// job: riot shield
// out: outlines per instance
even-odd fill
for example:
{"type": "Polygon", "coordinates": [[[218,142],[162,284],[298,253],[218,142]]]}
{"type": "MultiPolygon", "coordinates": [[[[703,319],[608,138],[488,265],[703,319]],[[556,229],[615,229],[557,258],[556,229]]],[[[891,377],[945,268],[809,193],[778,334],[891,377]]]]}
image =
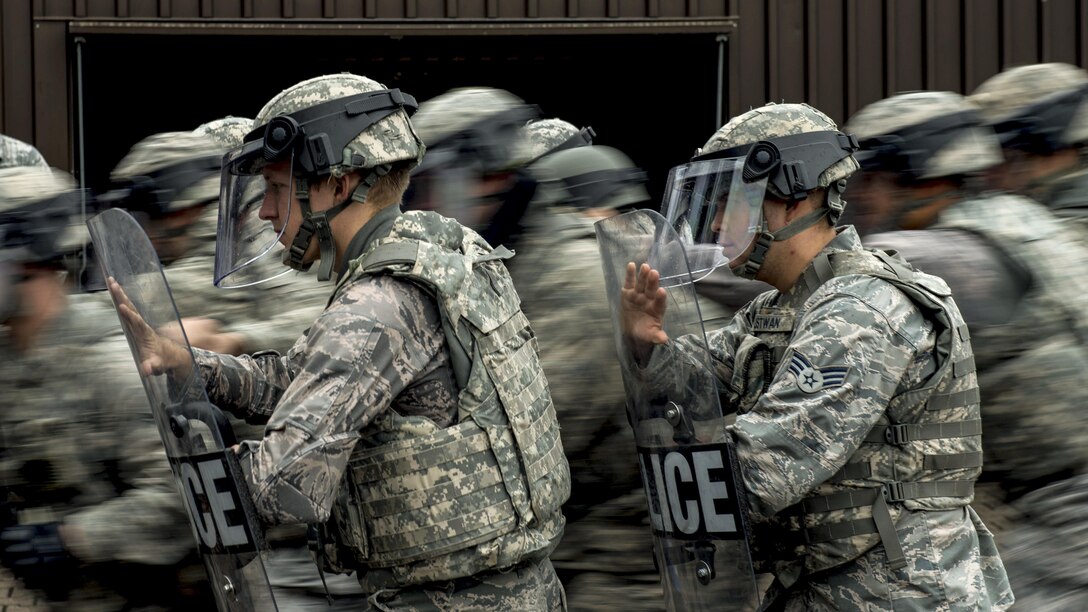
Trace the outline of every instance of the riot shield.
{"type": "MultiPolygon", "coordinates": [[[[173,374],[148,375],[141,371],[141,376],[175,479],[186,506],[197,545],[220,611],[263,611],[276,609],[262,560],[263,532],[232,447],[236,442],[230,425],[224,414],[208,401],[195,361],[184,380],[173,374]]],[[[104,277],[116,279],[130,304],[153,330],[189,348],[156,252],[138,222],[122,209],[110,209],[87,221],[104,277]]],[[[138,332],[119,315],[137,366],[145,360],[138,332]]]]}
{"type": "Polygon", "coordinates": [[[626,392],[628,416],[633,429],[654,538],[654,552],[669,610],[755,610],[759,599],[748,544],[750,537],[746,500],[731,438],[726,430],[688,261],[689,249],[663,217],[654,211],[640,210],[597,222],[596,231],[612,311],[617,350],[626,392]],[[670,338],[669,344],[656,346],[650,355],[636,356],[622,330],[622,292],[628,263],[648,264],[660,273],[660,284],[667,292],[667,306],[663,328],[670,338]]]}

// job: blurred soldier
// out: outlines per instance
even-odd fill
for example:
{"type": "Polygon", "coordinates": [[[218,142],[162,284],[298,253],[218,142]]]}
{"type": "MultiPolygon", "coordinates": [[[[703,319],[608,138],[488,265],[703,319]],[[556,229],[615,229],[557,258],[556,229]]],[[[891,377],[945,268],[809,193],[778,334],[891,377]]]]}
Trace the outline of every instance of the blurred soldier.
{"type": "MultiPolygon", "coordinates": [[[[1006,609],[1013,603],[1005,573],[988,530],[969,505],[982,457],[977,389],[965,327],[945,283],[885,254],[863,249],[853,227],[836,227],[846,180],[858,167],[851,153],[858,145],[822,113],[804,104],[770,104],[737,116],[715,133],[688,165],[673,169],[665,215],[692,243],[709,245],[688,253],[694,271],[726,263],[740,275],[766,281],[775,288],[742,309],[728,326],[707,334],[713,367],[738,417],[729,430],[734,440],[753,520],[755,561],[777,577],[762,606],[784,610],[890,609],[1006,609]]],[[[663,329],[666,292],[655,269],[628,264],[622,321],[633,351],[650,373],[683,386],[688,360],[704,358],[687,337],[669,339],[663,329]]]]}
{"type": "MultiPolygon", "coordinates": [[[[285,248],[285,263],[298,270],[318,264],[318,279],[339,277],[327,309],[285,357],[268,352],[237,358],[197,350],[197,362],[212,402],[252,421],[268,420],[264,440],[241,445],[241,468],[258,513],[267,524],[318,523],[316,542],[321,563],[333,571],[355,572],[375,609],[490,609],[554,610],[564,608],[562,589],[547,557],[560,538],[564,521],[559,509],[569,494],[569,477],[546,381],[540,370],[534,336],[518,306],[519,299],[500,260],[510,253],[490,248],[477,234],[433,213],[400,213],[399,202],[424,150],[408,119],[415,99],[364,77],[341,73],[303,81],[276,96],[259,113],[247,142],[224,157],[222,250],[248,257],[233,241],[249,207],[250,181],[259,174],[267,188],[259,215],[271,223],[285,248]]],[[[146,329],[146,371],[174,371],[187,361],[176,345],[146,329]]],[[[216,275],[221,281],[244,266],[227,261],[216,275]]]]}
{"type": "MultiPolygon", "coordinates": [[[[538,335],[542,365],[547,376],[563,434],[564,449],[572,469],[572,495],[564,510],[569,520],[565,536],[552,558],[566,587],[568,602],[573,610],[660,610],[662,593],[652,561],[645,500],[640,490],[638,466],[624,407],[623,385],[615,358],[610,315],[593,223],[618,211],[648,204],[644,173],[620,150],[597,145],[553,151],[541,156],[527,169],[538,183],[536,196],[522,221],[523,231],[515,244],[518,254],[507,263],[522,300],[523,308],[538,335]]],[[[530,125],[530,140],[539,144],[540,133],[530,125]]],[[[553,140],[561,146],[570,136],[553,140]]]]}
{"type": "Polygon", "coordinates": [[[623,208],[646,205],[645,175],[623,153],[608,147],[589,146],[592,132],[559,119],[530,121],[522,130],[516,122],[529,110],[520,99],[500,89],[458,89],[423,103],[413,122],[428,148],[423,170],[412,178],[424,184],[416,195],[437,194],[430,186],[454,176],[462,187],[428,199],[426,205],[483,229],[518,254],[507,262],[525,312],[539,338],[541,360],[564,435],[564,449],[571,466],[573,492],[564,512],[573,523],[553,557],[573,609],[660,609],[661,590],[649,555],[651,542],[642,522],[647,519],[644,498],[638,491],[638,468],[625,415],[622,379],[615,361],[609,311],[593,223],[623,208]],[[517,197],[506,199],[497,207],[472,194],[487,193],[498,183],[517,186],[508,193],[534,195],[528,206],[517,197]]]}
{"type": "Polygon", "coordinates": [[[0,168],[17,167],[38,167],[42,169],[49,169],[49,165],[39,151],[31,145],[9,136],[0,134],[0,168]]]}
{"type": "Polygon", "coordinates": [[[193,547],[185,515],[139,380],[131,364],[128,347],[109,311],[89,301],[76,308],[68,299],[58,241],[81,203],[69,177],[36,168],[0,169],[0,222],[3,313],[0,317],[0,390],[6,402],[0,414],[0,477],[5,493],[4,531],[0,539],[0,561],[55,600],[67,600],[66,610],[113,610],[157,604],[176,609],[205,609],[211,600],[186,600],[181,590],[194,585],[177,574],[180,563],[193,547]]]}
{"type": "Polygon", "coordinates": [[[1082,227],[1088,227],[1088,172],[1083,153],[1088,140],[1088,72],[1070,64],[1046,63],[1008,69],[984,82],[967,98],[979,107],[984,121],[994,128],[1003,148],[1005,162],[991,168],[990,179],[995,187],[1030,197],[1048,206],[1056,215],[1077,220],[1082,227]]]}
{"type": "MultiPolygon", "coordinates": [[[[1076,538],[1060,512],[1047,512],[1076,496],[1068,483],[1048,493],[1039,488],[1083,472],[1088,455],[1088,428],[1082,414],[1088,393],[1081,380],[1088,363],[1084,342],[1088,328],[1088,283],[1080,272],[1088,263],[1088,253],[1079,232],[1038,203],[1016,194],[980,193],[979,175],[1001,164],[998,141],[971,105],[956,94],[936,92],[897,96],[865,108],[849,122],[868,151],[862,156],[873,175],[871,196],[881,200],[901,227],[918,228],[933,224],[939,238],[922,242],[905,233],[874,236],[872,243],[899,248],[911,259],[929,256],[934,269],[949,280],[964,306],[976,352],[983,406],[987,478],[1000,481],[1003,491],[979,490],[980,513],[990,504],[998,517],[1011,513],[1002,503],[1026,495],[1015,506],[1027,514],[1006,519],[1008,533],[998,533],[1007,558],[1010,578],[1020,603],[1040,607],[1044,601],[1058,602],[1056,609],[1073,609],[1088,604],[1088,577],[1074,568],[1084,567],[1083,552],[1073,554],[1069,571],[1054,575],[1048,586],[1031,583],[1053,567],[1054,558],[1038,561],[1031,570],[1024,570],[1032,551],[1010,546],[1028,532],[1041,538],[1030,544],[1063,541],[1063,551],[1085,550],[1071,545],[1076,538]],[[1048,520],[1032,519],[1038,511],[1048,515],[1048,520]]],[[[1059,549],[1048,544],[1034,551],[1035,556],[1056,554],[1059,549]]]]}
{"type": "Polygon", "coordinates": [[[526,126],[527,121],[536,117],[536,109],[505,90],[483,87],[454,89],[423,103],[412,122],[429,152],[413,174],[413,191],[404,204],[410,209],[436,210],[477,231],[492,245],[506,244],[519,233],[521,220],[535,192],[536,184],[523,168],[534,157],[526,126]]]}
{"type": "Polygon", "coordinates": [[[270,319],[282,305],[270,295],[262,296],[262,286],[247,286],[257,278],[229,290],[217,290],[213,282],[216,232],[220,172],[224,143],[235,136],[236,123],[233,119],[225,125],[207,127],[203,133],[167,132],[150,136],[133,146],[110,175],[116,188],[101,198],[110,205],[125,208],[141,219],[164,266],[178,311],[185,320],[186,329],[194,346],[235,354],[248,350],[285,350],[320,310],[328,296],[315,286],[301,294],[299,315],[271,324],[270,319]]]}

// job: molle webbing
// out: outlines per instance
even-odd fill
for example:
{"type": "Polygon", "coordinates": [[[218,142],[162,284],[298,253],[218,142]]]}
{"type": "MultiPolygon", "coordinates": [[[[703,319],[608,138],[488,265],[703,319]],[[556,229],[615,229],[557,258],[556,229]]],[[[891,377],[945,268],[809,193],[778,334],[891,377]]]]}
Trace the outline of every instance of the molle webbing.
{"type": "Polygon", "coordinates": [[[486,432],[469,421],[426,436],[402,440],[369,450],[352,458],[350,480],[369,533],[370,548],[367,552],[367,564],[374,567],[387,567],[439,556],[490,540],[511,530],[517,524],[517,517],[504,489],[503,478],[486,432]]]}
{"type": "MultiPolygon", "coordinates": [[[[954,320],[944,305],[948,288],[936,286],[917,276],[909,265],[884,252],[872,251],[864,253],[851,251],[820,255],[800,278],[813,290],[835,277],[850,274],[863,274],[885,280],[904,293],[935,324],[937,369],[926,381],[903,394],[925,406],[927,415],[941,419],[948,409],[978,406],[979,388],[965,378],[975,371],[973,357],[960,355],[960,347],[970,338],[965,325],[954,320]]],[[[799,505],[802,513],[823,514],[834,511],[868,507],[872,509],[871,517],[810,526],[802,530],[806,544],[818,544],[862,535],[879,534],[891,568],[902,568],[907,564],[888,504],[928,498],[969,499],[973,494],[973,480],[953,480],[941,475],[943,471],[981,468],[983,454],[979,451],[923,454],[921,467],[932,480],[916,481],[889,481],[875,487],[858,488],[805,498],[799,505]]],[[[975,418],[921,423],[895,423],[875,426],[862,442],[904,448],[911,442],[976,437],[981,435],[981,420],[975,418]]],[[[870,460],[845,464],[828,482],[838,484],[851,480],[873,480],[875,471],[870,460]]]]}
{"type": "Polygon", "coordinates": [[[398,216],[388,237],[382,239],[364,256],[352,262],[343,279],[360,274],[388,274],[414,282],[435,298],[458,387],[458,424],[440,431],[424,434],[397,413],[385,414],[370,426],[391,442],[356,451],[349,463],[348,487],[358,509],[349,528],[340,527],[340,536],[354,552],[358,569],[381,569],[370,575],[390,575],[392,582],[378,581],[381,588],[452,579],[490,569],[498,569],[549,553],[562,533],[561,505],[569,495],[569,474],[547,383],[537,355],[537,345],[510,278],[501,260],[513,255],[505,247],[492,248],[475,233],[433,213],[412,212],[398,216]]]}

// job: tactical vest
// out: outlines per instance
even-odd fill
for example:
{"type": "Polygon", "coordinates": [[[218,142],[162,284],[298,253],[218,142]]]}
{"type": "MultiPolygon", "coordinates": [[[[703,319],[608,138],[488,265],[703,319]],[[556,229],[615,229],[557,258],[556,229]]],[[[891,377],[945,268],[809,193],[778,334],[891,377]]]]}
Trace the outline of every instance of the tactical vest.
{"type": "MultiPolygon", "coordinates": [[[[944,510],[968,505],[982,464],[979,395],[967,328],[950,297],[950,290],[940,279],[915,272],[906,262],[879,251],[847,251],[820,254],[799,281],[814,289],[838,276],[867,275],[889,282],[907,296],[935,328],[935,369],[926,379],[901,384],[880,419],[845,466],[807,498],[770,518],[770,523],[757,524],[752,555],[768,572],[799,563],[809,572],[836,566],[859,557],[879,542],[884,545],[891,568],[905,566],[905,558],[895,525],[905,511],[944,510]]],[[[781,367],[796,323],[804,314],[804,307],[796,310],[770,305],[776,294],[770,292],[756,299],[750,320],[750,335],[741,340],[736,353],[732,400],[743,414],[766,390],[781,367]]]]}
{"type": "Polygon", "coordinates": [[[1084,271],[1088,265],[1088,249],[1079,230],[1053,215],[1042,205],[1015,195],[996,195],[960,202],[942,213],[940,226],[970,231],[982,236],[1032,276],[1031,286],[1010,322],[975,333],[981,343],[992,349],[978,355],[980,385],[986,398],[987,470],[996,470],[1008,482],[1044,481],[1081,468],[1088,460],[1088,425],[1083,418],[1084,405],[1088,405],[1088,387],[1082,381],[1088,366],[1088,281],[1084,271]]]}
{"type": "Polygon", "coordinates": [[[366,589],[388,588],[455,579],[548,555],[562,536],[564,519],[560,509],[570,493],[570,477],[548,386],[538,358],[537,343],[502,260],[513,255],[503,247],[492,249],[478,234],[434,213],[409,212],[397,218],[390,233],[350,265],[339,286],[368,274],[389,274],[415,282],[433,295],[439,309],[459,390],[457,423],[445,429],[422,417],[406,417],[389,410],[367,427],[365,438],[377,443],[359,445],[351,457],[329,527],[341,570],[360,570],[360,580],[366,589]]]}

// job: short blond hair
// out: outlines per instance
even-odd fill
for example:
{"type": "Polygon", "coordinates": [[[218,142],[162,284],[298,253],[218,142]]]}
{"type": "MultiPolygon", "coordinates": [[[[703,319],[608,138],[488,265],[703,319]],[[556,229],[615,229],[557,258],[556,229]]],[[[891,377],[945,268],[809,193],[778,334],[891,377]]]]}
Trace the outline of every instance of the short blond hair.
{"type": "Polygon", "coordinates": [[[366,201],[379,209],[384,209],[395,204],[400,204],[404,194],[407,190],[409,184],[411,167],[415,164],[403,161],[394,163],[392,169],[386,174],[380,177],[368,191],[366,201]]]}

